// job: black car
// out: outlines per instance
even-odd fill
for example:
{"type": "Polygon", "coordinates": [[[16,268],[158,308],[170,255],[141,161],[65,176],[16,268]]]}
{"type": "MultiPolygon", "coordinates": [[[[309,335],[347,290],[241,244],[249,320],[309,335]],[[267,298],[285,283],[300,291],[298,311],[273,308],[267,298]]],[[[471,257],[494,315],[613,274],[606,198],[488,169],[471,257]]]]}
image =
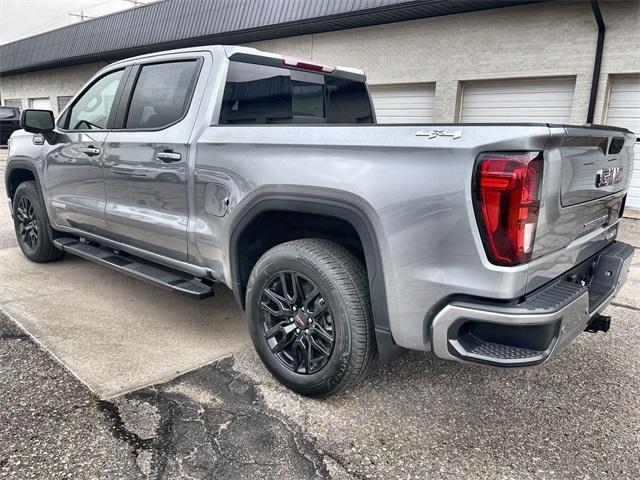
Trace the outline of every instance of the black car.
{"type": "Polygon", "coordinates": [[[20,109],[15,107],[0,106],[0,145],[6,145],[10,136],[15,130],[19,129],[20,109]]]}

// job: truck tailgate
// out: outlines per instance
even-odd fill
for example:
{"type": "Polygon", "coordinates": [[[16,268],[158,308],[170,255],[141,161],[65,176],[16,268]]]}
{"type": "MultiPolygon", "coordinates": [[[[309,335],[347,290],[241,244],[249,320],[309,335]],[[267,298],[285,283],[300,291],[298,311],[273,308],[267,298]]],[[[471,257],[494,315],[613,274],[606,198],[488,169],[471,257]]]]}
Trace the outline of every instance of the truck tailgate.
{"type": "Polygon", "coordinates": [[[552,125],[550,139],[545,150],[545,168],[542,197],[533,256],[529,272],[528,291],[532,290],[555,278],[600,250],[614,239],[623,201],[630,184],[633,170],[633,150],[636,136],[627,130],[601,126],[578,126],[552,125]]]}
{"type": "Polygon", "coordinates": [[[566,134],[561,150],[562,158],[562,174],[561,201],[563,206],[570,206],[602,198],[627,189],[633,170],[633,142],[626,142],[625,133],[601,129],[574,128],[569,126],[565,128],[566,134]]]}

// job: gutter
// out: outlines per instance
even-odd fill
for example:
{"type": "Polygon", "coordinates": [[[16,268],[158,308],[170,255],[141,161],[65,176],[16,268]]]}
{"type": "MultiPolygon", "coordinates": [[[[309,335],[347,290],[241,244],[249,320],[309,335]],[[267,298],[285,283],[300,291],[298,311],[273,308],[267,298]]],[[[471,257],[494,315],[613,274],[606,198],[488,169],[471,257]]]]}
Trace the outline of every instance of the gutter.
{"type": "Polygon", "coordinates": [[[606,28],[599,5],[598,0],[591,0],[591,6],[598,28],[598,36],[596,49],[596,53],[594,61],[593,73],[588,111],[586,123],[592,124],[594,119],[595,108],[598,91],[598,87],[602,61],[602,57],[606,28]]]}

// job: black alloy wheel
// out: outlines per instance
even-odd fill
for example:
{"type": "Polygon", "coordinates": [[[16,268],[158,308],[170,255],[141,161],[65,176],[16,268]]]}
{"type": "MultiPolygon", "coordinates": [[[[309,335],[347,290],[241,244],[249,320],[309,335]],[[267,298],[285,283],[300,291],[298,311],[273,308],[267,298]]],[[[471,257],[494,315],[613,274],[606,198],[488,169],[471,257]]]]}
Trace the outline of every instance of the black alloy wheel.
{"type": "Polygon", "coordinates": [[[35,181],[25,181],[18,186],[13,197],[13,220],[18,243],[24,255],[33,262],[48,262],[60,259],[65,254],[53,244],[53,236],[55,232],[50,225],[43,201],[35,181]]]}
{"type": "Polygon", "coordinates": [[[36,250],[38,246],[39,236],[38,226],[36,213],[33,205],[29,197],[23,196],[16,207],[15,213],[17,218],[18,235],[22,243],[31,250],[36,250]]]}
{"type": "Polygon", "coordinates": [[[370,302],[367,273],[361,260],[344,247],[326,239],[308,238],[282,243],[265,252],[254,265],[247,284],[246,297],[249,330],[252,341],[261,360],[274,377],[290,389],[307,396],[322,397],[339,393],[356,384],[365,376],[375,359],[377,351],[370,302]]]}
{"type": "Polygon", "coordinates": [[[332,353],[335,341],[334,322],[330,306],[317,285],[304,275],[293,271],[280,271],[268,282],[262,293],[261,305],[264,336],[270,349],[287,368],[296,373],[309,375],[318,372],[326,365],[332,353]]]}

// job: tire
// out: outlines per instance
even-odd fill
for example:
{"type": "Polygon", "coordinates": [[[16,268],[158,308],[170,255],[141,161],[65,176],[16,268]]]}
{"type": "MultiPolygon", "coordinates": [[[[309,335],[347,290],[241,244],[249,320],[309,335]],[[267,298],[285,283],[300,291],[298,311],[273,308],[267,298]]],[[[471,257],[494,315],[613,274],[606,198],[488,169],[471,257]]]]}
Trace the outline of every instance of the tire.
{"type": "Polygon", "coordinates": [[[40,263],[55,261],[63,257],[63,252],[56,248],[51,237],[51,229],[41,196],[34,181],[28,181],[20,184],[13,198],[13,217],[17,240],[24,255],[32,261],[40,263]]]}
{"type": "Polygon", "coordinates": [[[314,397],[323,397],[339,393],[354,385],[365,376],[377,356],[367,277],[363,264],[346,249],[330,241],[318,239],[303,239],[280,244],[264,254],[255,265],[249,279],[246,296],[249,328],[254,347],[268,370],[285,386],[303,395],[314,397]]]}

